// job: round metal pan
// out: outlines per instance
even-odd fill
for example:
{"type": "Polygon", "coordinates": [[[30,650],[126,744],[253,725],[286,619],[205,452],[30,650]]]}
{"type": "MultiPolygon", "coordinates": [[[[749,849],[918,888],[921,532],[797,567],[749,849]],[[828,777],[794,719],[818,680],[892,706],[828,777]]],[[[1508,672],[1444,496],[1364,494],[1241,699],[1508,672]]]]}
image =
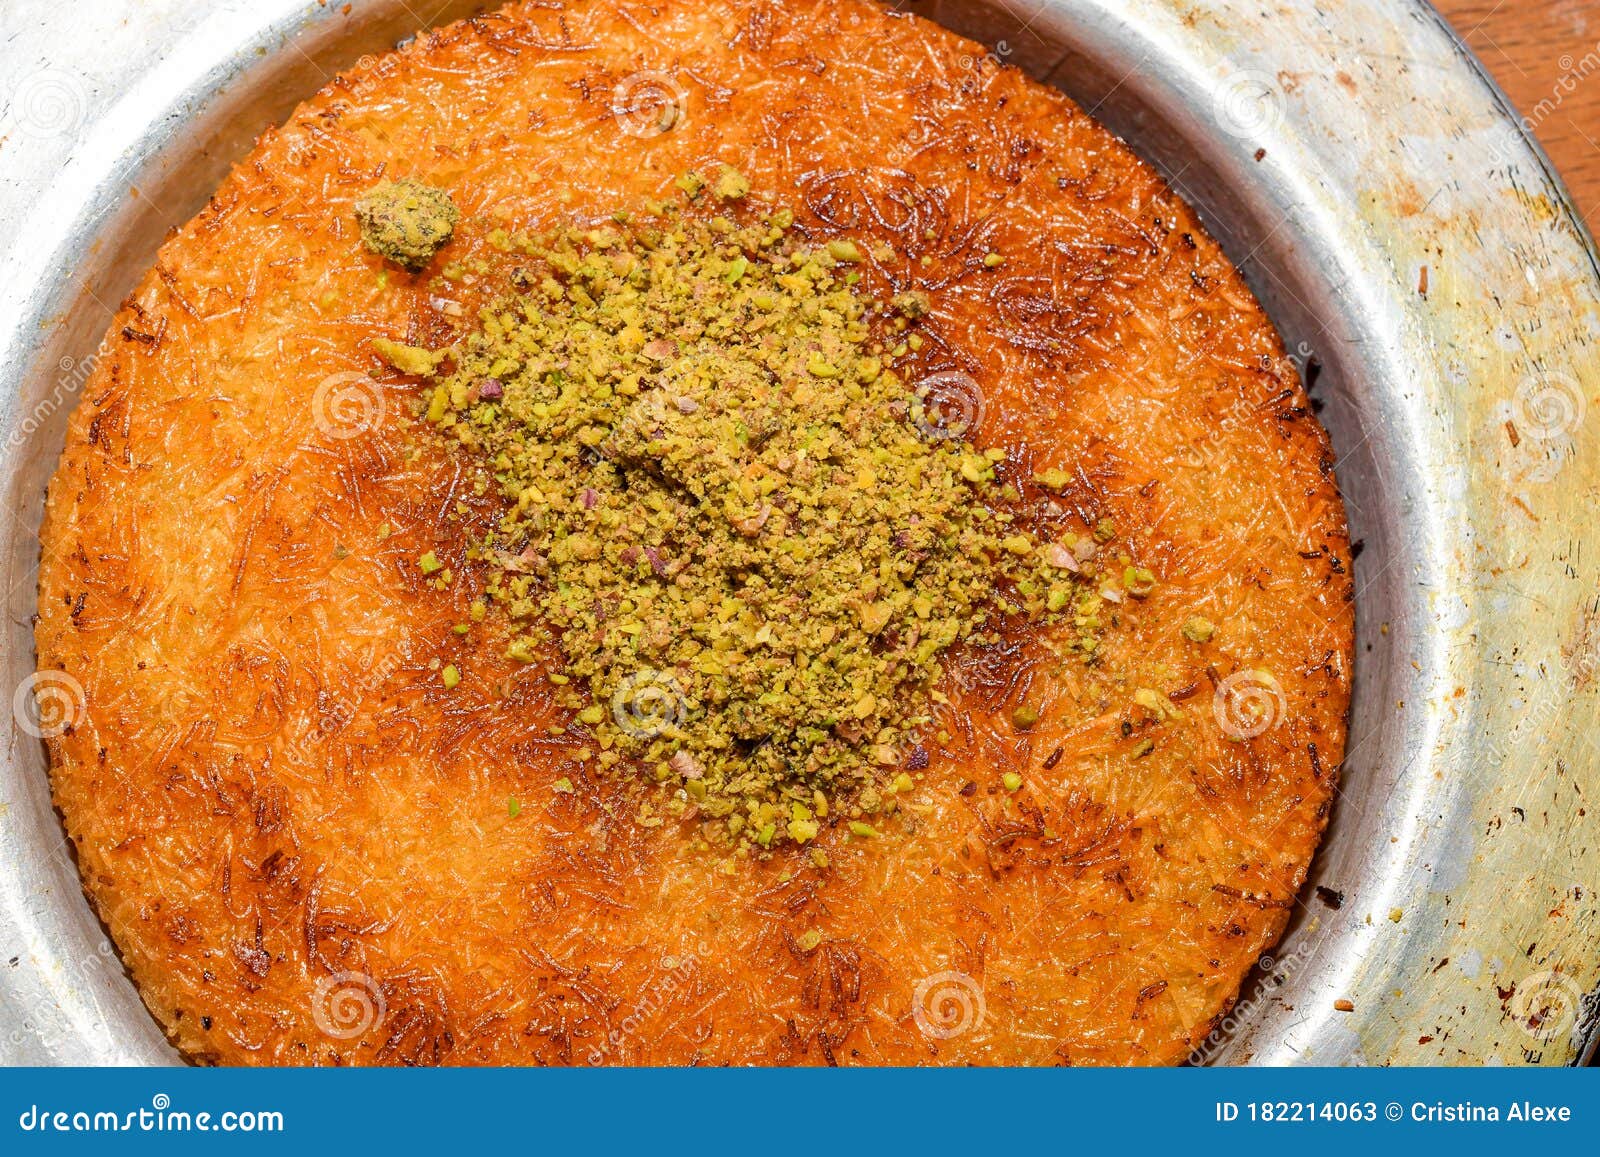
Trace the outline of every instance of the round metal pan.
{"type": "MultiPolygon", "coordinates": [[[[1421,0],[955,0],[902,5],[972,36],[988,52],[1062,88],[1131,141],[1198,208],[1263,300],[1311,383],[1337,450],[1358,556],[1358,648],[1352,742],[1331,827],[1290,933],[1195,1060],[1219,1063],[1579,1063],[1593,1049],[1600,1010],[1600,762],[1594,749],[1600,648],[1595,499],[1600,463],[1589,407],[1600,397],[1600,286],[1594,250],[1548,165],[1476,62],[1421,0]]],[[[361,55],[473,10],[460,2],[416,11],[403,0],[89,3],[9,0],[0,52],[0,526],[6,600],[1,688],[16,708],[0,756],[0,1061],[12,1063],[169,1063],[178,1059],[148,1016],[85,900],[50,797],[29,697],[41,496],[112,308],[150,262],[165,231],[190,217],[256,133],[361,55]]]]}

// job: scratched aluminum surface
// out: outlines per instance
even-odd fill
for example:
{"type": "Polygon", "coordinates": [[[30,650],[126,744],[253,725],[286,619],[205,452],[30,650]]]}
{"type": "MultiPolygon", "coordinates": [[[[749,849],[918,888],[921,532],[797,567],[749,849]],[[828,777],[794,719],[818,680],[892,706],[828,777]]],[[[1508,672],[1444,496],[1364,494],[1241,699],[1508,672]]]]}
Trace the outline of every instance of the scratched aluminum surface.
{"type": "MultiPolygon", "coordinates": [[[[1593,248],[1548,168],[1473,60],[1421,0],[930,0],[905,5],[974,37],[988,53],[1059,85],[1120,132],[1196,205],[1263,299],[1323,405],[1357,539],[1358,649],[1351,749],[1332,825],[1290,933],[1195,1060],[1216,1063],[1577,1063],[1593,1050],[1600,1013],[1600,760],[1594,748],[1600,657],[1599,550],[1590,543],[1600,465],[1591,410],[1600,399],[1600,285],[1593,248]]],[[[169,228],[189,218],[254,136],[340,68],[418,28],[403,0],[358,0],[347,8],[281,0],[195,4],[173,0],[7,0],[0,54],[0,412],[3,446],[4,694],[28,688],[42,494],[102,330],[169,228]]],[[[85,901],[48,792],[42,746],[17,710],[0,749],[0,1063],[172,1063],[177,1059],[145,1011],[85,901]]],[[[435,24],[471,10],[448,2],[435,24]]]]}

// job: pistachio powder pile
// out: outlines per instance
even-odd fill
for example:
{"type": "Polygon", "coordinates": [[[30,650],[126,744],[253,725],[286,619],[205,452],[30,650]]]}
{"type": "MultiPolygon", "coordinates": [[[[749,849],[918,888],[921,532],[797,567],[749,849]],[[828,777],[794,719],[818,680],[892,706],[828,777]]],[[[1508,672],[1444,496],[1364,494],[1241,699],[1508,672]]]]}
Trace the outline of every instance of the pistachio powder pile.
{"type": "MultiPolygon", "coordinates": [[[[664,810],[723,820],[716,837],[762,848],[814,839],[829,815],[847,821],[856,836],[877,835],[869,820],[912,783],[901,766],[928,713],[944,652],[959,642],[984,642],[998,613],[1071,623],[1064,647],[1092,656],[1106,608],[1085,551],[1039,540],[1014,525],[994,473],[1001,450],[979,451],[931,410],[894,367],[909,351],[928,301],[916,293],[879,306],[859,291],[855,242],[806,243],[788,213],[744,210],[747,182],[727,169],[716,179],[680,178],[690,211],[671,203],[595,231],[491,238],[516,263],[511,292],[481,311],[479,328],[446,352],[380,343],[389,361],[426,379],[426,419],[477,457],[511,506],[497,532],[472,553],[489,566],[488,595],[511,627],[510,657],[533,663],[552,636],[566,661],[551,677],[596,740],[598,762],[684,788],[664,810]]],[[[646,803],[645,823],[663,822],[646,803]]]]}

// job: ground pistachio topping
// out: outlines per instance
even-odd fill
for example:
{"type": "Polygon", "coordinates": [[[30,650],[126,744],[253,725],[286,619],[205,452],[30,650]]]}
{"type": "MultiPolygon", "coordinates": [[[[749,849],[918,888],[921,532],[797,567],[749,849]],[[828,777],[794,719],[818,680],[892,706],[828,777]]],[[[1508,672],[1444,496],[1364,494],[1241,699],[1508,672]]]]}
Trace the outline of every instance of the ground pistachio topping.
{"type": "Polygon", "coordinates": [[[665,814],[698,816],[713,840],[752,851],[813,840],[832,821],[865,840],[880,833],[861,817],[893,811],[895,794],[914,786],[902,766],[928,715],[944,655],[956,643],[989,641],[1000,615],[1065,623],[1065,648],[1091,656],[1108,611],[1089,540],[1042,541],[1018,525],[995,478],[1002,451],[977,449],[895,366],[906,332],[929,308],[925,294],[877,304],[858,288],[858,251],[847,237],[812,243],[795,230],[790,212],[759,210],[741,177],[678,182],[738,194],[739,205],[707,203],[704,217],[672,204],[616,216],[606,228],[490,238],[516,263],[510,291],[481,311],[478,325],[437,363],[400,356],[425,377],[426,418],[477,458],[510,507],[497,531],[472,552],[488,569],[487,594],[510,627],[509,657],[537,663],[553,640],[565,661],[550,677],[595,740],[599,765],[673,787],[665,814]]]}
{"type": "Polygon", "coordinates": [[[356,202],[355,211],[363,242],[370,250],[412,272],[420,272],[451,238],[460,214],[446,191],[406,178],[394,181],[384,181],[370,189],[356,202]]]}

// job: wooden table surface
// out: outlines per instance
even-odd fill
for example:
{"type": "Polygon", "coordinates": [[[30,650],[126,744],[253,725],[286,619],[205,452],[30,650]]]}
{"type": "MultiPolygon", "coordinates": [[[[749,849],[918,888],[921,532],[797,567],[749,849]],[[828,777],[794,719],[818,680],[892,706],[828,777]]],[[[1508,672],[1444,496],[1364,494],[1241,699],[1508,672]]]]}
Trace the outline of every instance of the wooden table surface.
{"type": "Polygon", "coordinates": [[[1534,121],[1534,131],[1569,188],[1592,233],[1600,231],[1600,0],[1434,0],[1517,106],[1520,113],[1534,121]]]}

